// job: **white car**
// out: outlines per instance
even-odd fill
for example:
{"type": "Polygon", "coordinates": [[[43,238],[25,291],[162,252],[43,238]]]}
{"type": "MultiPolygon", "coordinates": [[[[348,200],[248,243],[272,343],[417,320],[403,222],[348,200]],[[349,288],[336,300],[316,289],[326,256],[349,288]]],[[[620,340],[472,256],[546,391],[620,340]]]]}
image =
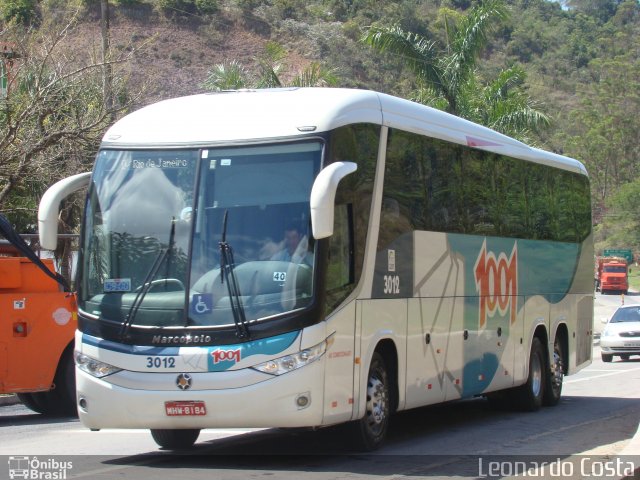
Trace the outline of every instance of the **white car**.
{"type": "Polygon", "coordinates": [[[631,355],[640,355],[640,305],[631,305],[618,308],[618,309],[607,323],[601,335],[600,343],[601,347],[601,357],[604,362],[611,362],[614,355],[620,356],[623,361],[628,360],[631,355]]]}

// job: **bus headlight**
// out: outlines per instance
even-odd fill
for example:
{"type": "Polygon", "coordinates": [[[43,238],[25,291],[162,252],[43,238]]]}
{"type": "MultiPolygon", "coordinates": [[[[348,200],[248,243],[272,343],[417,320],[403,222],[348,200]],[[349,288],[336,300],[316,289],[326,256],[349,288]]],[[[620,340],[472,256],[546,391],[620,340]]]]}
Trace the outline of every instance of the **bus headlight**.
{"type": "Polygon", "coordinates": [[[95,377],[100,378],[113,374],[122,370],[123,369],[102,362],[76,351],[74,354],[75,362],[79,369],[95,377]]]}
{"type": "Polygon", "coordinates": [[[293,354],[275,359],[253,366],[252,368],[262,372],[277,376],[297,369],[314,362],[320,358],[326,352],[327,344],[326,340],[312,347],[293,354]]]}

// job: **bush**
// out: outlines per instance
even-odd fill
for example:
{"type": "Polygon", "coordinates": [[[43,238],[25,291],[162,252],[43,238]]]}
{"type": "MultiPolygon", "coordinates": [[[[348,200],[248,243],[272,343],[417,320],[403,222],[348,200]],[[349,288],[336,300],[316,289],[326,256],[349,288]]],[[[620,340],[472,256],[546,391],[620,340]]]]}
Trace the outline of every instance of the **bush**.
{"type": "Polygon", "coordinates": [[[177,15],[191,14],[196,13],[196,8],[194,0],[157,0],[157,5],[168,14],[177,15]]]}
{"type": "Polygon", "coordinates": [[[14,21],[23,25],[31,23],[36,17],[36,0],[0,0],[0,17],[6,22],[14,21]]]}
{"type": "Polygon", "coordinates": [[[110,0],[115,4],[121,6],[134,6],[142,4],[144,2],[141,0],[110,0]]]}
{"type": "Polygon", "coordinates": [[[199,14],[207,15],[208,14],[215,14],[218,10],[218,4],[217,0],[195,0],[195,6],[199,14]]]}

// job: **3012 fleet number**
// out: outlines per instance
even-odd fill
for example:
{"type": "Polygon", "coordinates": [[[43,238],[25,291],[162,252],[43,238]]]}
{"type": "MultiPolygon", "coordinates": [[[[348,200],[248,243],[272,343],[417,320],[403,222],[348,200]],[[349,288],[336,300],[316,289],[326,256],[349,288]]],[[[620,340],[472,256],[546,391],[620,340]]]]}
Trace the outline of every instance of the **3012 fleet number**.
{"type": "Polygon", "coordinates": [[[400,294],[400,279],[398,275],[386,275],[383,277],[384,283],[384,291],[383,289],[384,294],[400,294]]]}
{"type": "Polygon", "coordinates": [[[146,357],[146,362],[147,360],[146,367],[149,368],[175,368],[175,358],[171,357],[159,357],[146,357]]]}

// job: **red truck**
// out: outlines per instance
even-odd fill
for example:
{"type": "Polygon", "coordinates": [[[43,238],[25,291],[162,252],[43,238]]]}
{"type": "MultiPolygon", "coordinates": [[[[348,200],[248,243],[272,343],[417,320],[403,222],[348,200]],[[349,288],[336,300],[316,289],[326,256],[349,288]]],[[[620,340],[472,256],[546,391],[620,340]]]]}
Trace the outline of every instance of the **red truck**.
{"type": "Polygon", "coordinates": [[[619,257],[598,257],[596,265],[595,277],[596,285],[596,290],[605,293],[613,291],[626,294],[628,290],[628,267],[626,259],[619,257]]]}

